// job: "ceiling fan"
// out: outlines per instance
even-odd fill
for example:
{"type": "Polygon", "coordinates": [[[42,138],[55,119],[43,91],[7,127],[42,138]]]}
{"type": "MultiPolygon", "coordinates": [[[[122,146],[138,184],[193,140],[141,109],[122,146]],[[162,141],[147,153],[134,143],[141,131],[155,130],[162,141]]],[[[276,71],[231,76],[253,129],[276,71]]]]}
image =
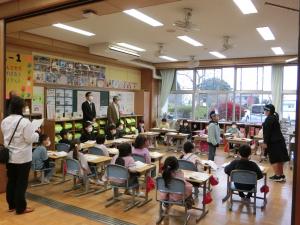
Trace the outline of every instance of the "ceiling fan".
{"type": "Polygon", "coordinates": [[[231,43],[231,37],[229,35],[225,35],[221,38],[223,38],[222,50],[221,48],[220,52],[224,52],[229,50],[235,47],[235,45],[231,43]]]}
{"type": "Polygon", "coordinates": [[[184,8],[184,19],[182,20],[176,20],[173,24],[173,26],[177,28],[186,32],[193,31],[197,31],[201,30],[196,25],[191,22],[192,13],[192,9],[190,8],[184,8]]]}
{"type": "Polygon", "coordinates": [[[185,65],[189,68],[195,68],[200,66],[200,61],[195,59],[195,56],[190,56],[190,60],[186,62],[188,63],[185,65]]]}

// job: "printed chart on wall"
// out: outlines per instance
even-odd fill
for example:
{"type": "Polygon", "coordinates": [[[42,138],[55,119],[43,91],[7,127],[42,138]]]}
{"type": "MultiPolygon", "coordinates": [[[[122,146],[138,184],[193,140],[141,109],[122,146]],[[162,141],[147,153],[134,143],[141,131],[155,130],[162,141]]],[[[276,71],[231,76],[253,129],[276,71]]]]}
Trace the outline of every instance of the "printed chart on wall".
{"type": "Polygon", "coordinates": [[[134,92],[123,92],[111,91],[110,94],[110,101],[111,103],[114,96],[119,96],[120,98],[120,110],[122,114],[134,114],[134,92]]]}
{"type": "Polygon", "coordinates": [[[17,94],[23,98],[27,99],[31,99],[32,98],[33,78],[33,62],[32,55],[20,54],[21,53],[11,52],[7,52],[6,55],[6,98],[8,98],[9,94],[10,91],[14,91],[18,93],[17,94]]]}
{"type": "MultiPolygon", "coordinates": [[[[83,102],[87,100],[86,99],[85,95],[87,91],[77,91],[77,112],[78,114],[82,114],[82,110],[81,107],[83,102]]],[[[96,111],[96,115],[99,116],[101,115],[100,110],[100,92],[92,92],[93,96],[93,101],[95,104],[96,111]]]]}
{"type": "Polygon", "coordinates": [[[34,86],[33,89],[32,106],[32,113],[35,113],[42,114],[42,115],[44,119],[44,87],[42,87],[34,86]]]}

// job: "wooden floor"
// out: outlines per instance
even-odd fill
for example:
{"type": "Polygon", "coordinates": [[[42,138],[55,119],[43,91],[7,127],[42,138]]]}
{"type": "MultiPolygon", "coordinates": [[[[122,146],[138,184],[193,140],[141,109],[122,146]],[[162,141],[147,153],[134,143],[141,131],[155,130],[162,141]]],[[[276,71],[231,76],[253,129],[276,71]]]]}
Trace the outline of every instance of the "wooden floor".
{"type": "MultiPolygon", "coordinates": [[[[248,224],[271,225],[290,224],[292,195],[292,171],[286,166],[285,171],[287,178],[287,182],[283,184],[268,181],[270,192],[268,195],[268,203],[265,211],[257,210],[256,216],[253,215],[251,210],[244,205],[243,207],[238,203],[234,204],[232,213],[227,208],[227,203],[223,204],[221,200],[226,194],[226,176],[224,175],[223,168],[219,168],[216,174],[220,181],[219,185],[214,187],[212,192],[213,202],[208,205],[209,211],[207,215],[197,224],[208,225],[223,225],[248,224]]],[[[76,197],[71,193],[62,193],[62,190],[66,189],[71,186],[71,181],[61,185],[50,185],[41,187],[29,188],[28,192],[85,209],[129,222],[133,224],[142,225],[154,225],[158,215],[158,204],[155,200],[155,191],[152,191],[151,195],[153,199],[150,203],[140,208],[136,208],[124,213],[123,210],[124,202],[118,203],[108,208],[103,207],[107,198],[111,197],[111,191],[96,195],[91,194],[80,197],[76,197]]],[[[7,212],[7,205],[5,199],[5,194],[0,194],[0,225],[24,225],[28,224],[33,225],[84,225],[103,224],[85,218],[61,211],[33,201],[28,201],[29,206],[35,208],[35,212],[25,215],[17,215],[7,212]]],[[[171,218],[165,220],[162,224],[176,225],[183,224],[181,218],[171,218]]],[[[216,162],[219,166],[227,161],[220,148],[217,153],[216,162]]],[[[170,211],[175,214],[183,213],[180,208],[175,208],[170,211]]],[[[188,225],[196,224],[194,216],[189,221],[188,225]]],[[[269,170],[268,176],[273,173],[269,170]]],[[[268,163],[261,164],[268,166],[268,163]]],[[[259,200],[257,204],[262,204],[259,200]]]]}

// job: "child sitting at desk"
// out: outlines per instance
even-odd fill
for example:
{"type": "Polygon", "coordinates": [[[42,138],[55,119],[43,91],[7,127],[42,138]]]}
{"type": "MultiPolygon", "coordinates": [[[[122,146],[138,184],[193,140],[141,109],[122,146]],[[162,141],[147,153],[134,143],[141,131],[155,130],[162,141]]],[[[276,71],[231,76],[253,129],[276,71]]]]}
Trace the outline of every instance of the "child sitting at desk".
{"type": "MultiPolygon", "coordinates": [[[[183,180],[185,184],[185,195],[186,203],[189,209],[193,204],[194,202],[192,196],[192,184],[188,182],[184,179],[184,175],[182,171],[180,169],[179,171],[179,166],[177,158],[173,156],[168,156],[164,162],[163,170],[162,174],[163,180],[164,178],[165,185],[168,189],[168,186],[172,178],[177,178],[183,180]]],[[[164,193],[160,192],[160,198],[163,200],[175,201],[179,201],[182,200],[182,195],[178,194],[174,194],[164,193]]],[[[164,204],[164,208],[167,209],[170,205],[164,204]]]]}
{"type": "Polygon", "coordinates": [[[49,160],[47,152],[47,146],[48,148],[51,144],[51,142],[49,136],[45,134],[43,134],[39,137],[39,141],[37,149],[36,147],[32,154],[32,168],[33,170],[37,170],[48,169],[44,171],[45,178],[44,181],[45,183],[49,183],[51,178],[53,175],[55,168],[55,163],[51,162],[49,162],[49,160]]]}
{"type": "Polygon", "coordinates": [[[108,131],[106,135],[106,139],[109,140],[113,140],[118,138],[116,126],[114,124],[110,124],[112,125],[109,125],[108,131]]]}
{"type": "Polygon", "coordinates": [[[124,128],[124,124],[120,122],[118,122],[117,125],[117,131],[116,135],[117,137],[115,138],[122,138],[125,134],[124,128]]]}
{"type": "Polygon", "coordinates": [[[138,133],[142,133],[146,132],[145,128],[144,127],[144,120],[141,119],[138,124],[137,131],[138,129],[138,133]]]}
{"type": "MultiPolygon", "coordinates": [[[[232,161],[230,164],[225,167],[225,173],[230,176],[231,172],[234,170],[246,170],[255,172],[257,175],[257,180],[258,180],[264,177],[258,165],[254,162],[249,160],[249,156],[251,155],[251,150],[250,146],[246,145],[242,145],[239,149],[239,153],[241,157],[241,159],[232,161]]],[[[254,186],[253,185],[245,184],[235,183],[236,188],[244,190],[250,190],[254,188],[254,186]]],[[[246,196],[243,192],[239,192],[239,196],[244,200],[249,201],[251,196],[252,196],[252,193],[248,192],[246,196]]]]}
{"type": "Polygon", "coordinates": [[[96,143],[95,148],[97,148],[101,149],[104,154],[104,156],[109,156],[109,153],[107,148],[104,144],[106,139],[105,140],[105,135],[100,135],[99,133],[96,137],[96,143]]]}
{"type": "Polygon", "coordinates": [[[169,124],[166,119],[167,118],[163,118],[161,121],[160,125],[159,126],[160,129],[169,129],[170,128],[169,124]]]}
{"type": "Polygon", "coordinates": [[[134,147],[132,153],[138,155],[139,155],[145,158],[145,163],[149,164],[151,163],[151,159],[148,148],[149,144],[147,138],[143,135],[138,135],[135,140],[135,141],[133,145],[134,147]]]}
{"type": "Polygon", "coordinates": [[[68,138],[68,134],[69,134],[68,130],[64,129],[62,131],[61,129],[60,135],[62,139],[58,141],[60,142],[58,143],[62,143],[67,144],[70,146],[71,144],[71,142],[68,138]]]}
{"type": "Polygon", "coordinates": [[[179,128],[179,133],[188,134],[190,135],[186,138],[190,139],[191,137],[191,128],[190,128],[187,120],[183,120],[183,126],[182,124],[179,128]]]}
{"type": "Polygon", "coordinates": [[[93,132],[93,128],[92,123],[88,122],[87,121],[84,125],[83,133],[82,134],[80,138],[81,143],[83,143],[87,141],[92,141],[96,140],[96,136],[93,132]]]}
{"type": "Polygon", "coordinates": [[[196,167],[198,171],[203,171],[202,165],[200,161],[200,158],[194,153],[194,149],[195,147],[193,143],[189,141],[186,141],[183,146],[184,152],[182,156],[180,156],[180,159],[186,160],[192,162],[196,167]]]}
{"type": "MultiPolygon", "coordinates": [[[[95,167],[90,167],[86,158],[83,153],[80,152],[81,149],[80,144],[81,144],[80,141],[76,140],[75,140],[71,143],[70,148],[68,155],[69,158],[74,159],[78,161],[80,165],[80,169],[79,173],[81,178],[85,177],[87,175],[91,174],[95,174],[95,176],[97,172],[95,167]]],[[[90,179],[88,180],[92,183],[98,184],[100,185],[104,183],[100,181],[100,180],[96,178],[95,180],[90,179]]],[[[81,180],[84,182],[85,182],[85,180],[81,180]]]]}
{"type": "MultiPolygon", "coordinates": [[[[231,127],[227,128],[226,133],[228,133],[229,134],[235,138],[239,138],[243,137],[242,133],[241,132],[237,126],[236,122],[232,122],[232,123],[231,127]]],[[[237,145],[230,143],[229,144],[229,149],[235,149],[233,148],[238,147],[237,145]]],[[[237,150],[236,148],[235,154],[237,154],[237,150]]]]}
{"type": "MultiPolygon", "coordinates": [[[[135,184],[138,184],[138,174],[136,171],[135,166],[135,162],[132,156],[131,157],[132,149],[132,148],[130,144],[126,143],[123,143],[118,146],[119,154],[114,156],[111,162],[113,164],[120,165],[125,167],[129,170],[130,174],[128,182],[129,186],[131,186],[135,184]]],[[[116,179],[114,182],[118,183],[122,183],[125,181],[116,179]]],[[[139,189],[137,186],[137,193],[139,189]]]]}

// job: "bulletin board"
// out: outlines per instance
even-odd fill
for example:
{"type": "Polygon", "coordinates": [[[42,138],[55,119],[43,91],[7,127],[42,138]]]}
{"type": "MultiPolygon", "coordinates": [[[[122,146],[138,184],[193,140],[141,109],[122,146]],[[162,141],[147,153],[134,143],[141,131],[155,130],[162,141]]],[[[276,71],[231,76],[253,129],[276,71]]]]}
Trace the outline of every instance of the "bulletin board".
{"type": "Polygon", "coordinates": [[[43,119],[44,117],[44,87],[34,86],[33,89],[32,105],[31,110],[32,108],[32,113],[35,113],[42,114],[43,119]]]}
{"type": "Polygon", "coordinates": [[[7,52],[6,55],[6,98],[10,97],[9,96],[9,91],[14,91],[21,97],[25,99],[30,99],[32,98],[33,86],[33,60],[32,55],[21,54],[16,52],[7,52]]]}
{"type": "Polygon", "coordinates": [[[114,91],[110,91],[110,102],[112,102],[114,96],[119,96],[120,100],[120,112],[123,114],[134,114],[134,92],[126,92],[114,91]]]}

